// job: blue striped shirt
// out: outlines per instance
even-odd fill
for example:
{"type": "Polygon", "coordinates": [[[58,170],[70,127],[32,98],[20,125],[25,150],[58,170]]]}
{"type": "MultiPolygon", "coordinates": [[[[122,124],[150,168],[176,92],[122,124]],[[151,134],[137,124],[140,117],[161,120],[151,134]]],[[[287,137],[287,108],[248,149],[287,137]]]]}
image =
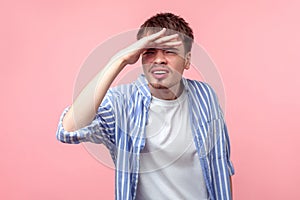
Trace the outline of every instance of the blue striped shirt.
{"type": "MultiPolygon", "coordinates": [[[[115,198],[118,200],[135,200],[139,170],[139,156],[141,151],[145,145],[146,137],[145,133],[151,99],[151,94],[144,75],[141,75],[136,81],[130,84],[117,86],[109,89],[99,108],[95,118],[90,125],[73,132],[67,132],[62,125],[62,120],[68,109],[65,110],[61,116],[56,135],[58,140],[62,142],[76,144],[82,142],[90,142],[104,144],[109,150],[115,166],[115,198]]],[[[208,84],[201,82],[182,78],[183,83],[188,95],[191,125],[194,140],[209,196],[211,200],[228,200],[232,199],[230,189],[230,176],[234,174],[234,169],[230,159],[230,147],[229,138],[222,111],[219,105],[216,94],[208,84]]],[[[154,198],[159,199],[159,197],[154,198]]]]}

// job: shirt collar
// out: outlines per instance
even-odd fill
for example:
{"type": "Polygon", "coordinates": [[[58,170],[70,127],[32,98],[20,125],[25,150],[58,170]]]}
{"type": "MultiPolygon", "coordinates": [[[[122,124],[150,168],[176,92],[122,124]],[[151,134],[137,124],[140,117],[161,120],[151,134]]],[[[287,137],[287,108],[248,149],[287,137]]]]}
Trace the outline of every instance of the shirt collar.
{"type": "Polygon", "coordinates": [[[146,79],[144,74],[141,74],[135,82],[135,84],[137,87],[139,91],[143,96],[148,98],[151,99],[151,95],[150,90],[148,86],[148,81],[146,79]]]}

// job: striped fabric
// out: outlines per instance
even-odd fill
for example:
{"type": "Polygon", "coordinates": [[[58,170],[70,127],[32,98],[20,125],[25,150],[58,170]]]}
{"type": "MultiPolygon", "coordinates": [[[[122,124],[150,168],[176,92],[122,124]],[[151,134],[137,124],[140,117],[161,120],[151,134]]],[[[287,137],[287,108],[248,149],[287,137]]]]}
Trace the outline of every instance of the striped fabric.
{"type": "MultiPolygon", "coordinates": [[[[135,200],[139,170],[139,156],[141,151],[145,145],[145,134],[146,126],[151,99],[151,95],[144,75],[141,75],[138,80],[130,84],[119,86],[109,89],[97,113],[95,118],[91,124],[83,128],[73,132],[67,132],[62,125],[62,120],[68,108],[62,113],[59,123],[56,135],[58,140],[62,142],[76,144],[82,142],[90,142],[104,144],[109,150],[115,165],[115,198],[118,200],[135,200]]],[[[185,79],[183,77],[182,81],[188,94],[190,109],[191,124],[194,140],[210,199],[213,200],[228,200],[232,199],[230,189],[230,176],[234,174],[234,169],[230,159],[230,147],[229,138],[225,122],[216,95],[210,86],[202,82],[185,79]]],[[[159,197],[154,198],[159,200],[159,197]]]]}

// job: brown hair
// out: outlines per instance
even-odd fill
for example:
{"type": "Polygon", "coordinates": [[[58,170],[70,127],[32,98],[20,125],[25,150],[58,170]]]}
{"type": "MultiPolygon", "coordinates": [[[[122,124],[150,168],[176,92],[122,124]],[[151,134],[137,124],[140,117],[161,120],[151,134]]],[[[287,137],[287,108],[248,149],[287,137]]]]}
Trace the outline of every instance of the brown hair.
{"type": "Polygon", "coordinates": [[[182,40],[183,41],[186,53],[191,51],[192,45],[194,39],[193,32],[189,25],[184,19],[179,16],[175,15],[171,13],[159,13],[147,20],[142,24],[137,34],[137,39],[140,39],[150,32],[153,33],[159,31],[163,28],[167,28],[167,34],[173,34],[177,32],[182,40]],[[157,30],[155,31],[152,30],[157,30]]]}

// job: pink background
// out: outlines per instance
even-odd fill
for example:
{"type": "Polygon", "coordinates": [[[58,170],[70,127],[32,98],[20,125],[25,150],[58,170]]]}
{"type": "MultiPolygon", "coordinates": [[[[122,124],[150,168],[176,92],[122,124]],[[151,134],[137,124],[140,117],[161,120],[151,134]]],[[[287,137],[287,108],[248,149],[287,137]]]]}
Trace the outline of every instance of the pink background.
{"type": "Polygon", "coordinates": [[[226,93],[226,116],[232,144],[232,159],[235,165],[236,174],[233,178],[234,198],[239,200],[268,199],[276,200],[283,199],[300,199],[300,177],[299,173],[300,165],[299,147],[300,81],[299,77],[300,69],[299,48],[300,44],[299,3],[295,1],[278,0],[230,1],[162,1],[158,0],[146,1],[110,1],[106,3],[88,0],[84,2],[63,0],[61,1],[11,1],[7,3],[2,2],[0,7],[1,35],[0,53],[1,57],[1,69],[0,89],[2,97],[0,107],[1,111],[0,180],[0,199],[10,200],[23,199],[29,200],[42,199],[114,199],[114,171],[102,165],[89,155],[82,145],[65,145],[56,141],[55,134],[58,119],[64,107],[72,102],[73,87],[82,62],[95,47],[113,35],[136,28],[147,18],[160,11],[171,11],[184,17],[194,29],[196,40],[199,44],[203,45],[216,64],[222,76],[226,93]]]}

